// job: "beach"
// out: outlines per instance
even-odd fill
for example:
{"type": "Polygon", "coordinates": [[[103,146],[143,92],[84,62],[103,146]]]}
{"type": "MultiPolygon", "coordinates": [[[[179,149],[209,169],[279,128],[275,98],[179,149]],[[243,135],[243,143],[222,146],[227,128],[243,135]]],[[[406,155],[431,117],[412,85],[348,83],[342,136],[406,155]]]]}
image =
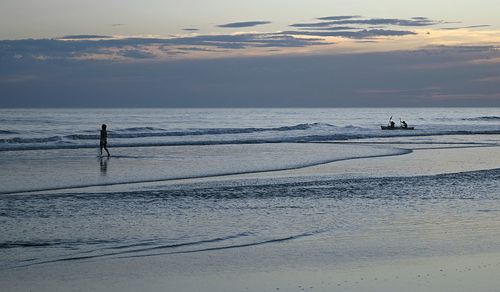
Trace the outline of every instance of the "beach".
{"type": "Polygon", "coordinates": [[[0,286],[2,291],[384,291],[496,291],[500,269],[500,134],[498,108],[486,109],[358,109],[336,110],[303,109],[231,110],[150,110],[94,111],[110,128],[109,144],[111,158],[98,157],[95,125],[88,122],[90,114],[68,110],[19,113],[3,112],[4,126],[0,143],[0,232],[0,286]],[[387,113],[397,111],[413,118],[416,131],[381,131],[380,124],[386,123],[387,113]]]}

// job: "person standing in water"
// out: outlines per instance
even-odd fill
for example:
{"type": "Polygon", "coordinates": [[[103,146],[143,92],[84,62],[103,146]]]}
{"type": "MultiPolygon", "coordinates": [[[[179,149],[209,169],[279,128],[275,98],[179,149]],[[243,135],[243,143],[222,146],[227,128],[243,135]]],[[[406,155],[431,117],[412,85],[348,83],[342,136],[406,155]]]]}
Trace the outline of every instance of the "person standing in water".
{"type": "Polygon", "coordinates": [[[107,154],[109,158],[110,156],[110,154],[107,148],[107,132],[106,128],[107,128],[106,124],[103,124],[101,128],[100,135],[100,154],[102,157],[102,153],[103,147],[107,154]]]}

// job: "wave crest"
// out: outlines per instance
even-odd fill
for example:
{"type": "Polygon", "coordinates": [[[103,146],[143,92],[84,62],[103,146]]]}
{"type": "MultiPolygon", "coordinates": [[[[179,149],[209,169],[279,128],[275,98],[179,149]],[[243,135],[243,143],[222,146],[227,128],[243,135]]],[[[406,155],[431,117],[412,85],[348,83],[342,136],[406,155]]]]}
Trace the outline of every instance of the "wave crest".
{"type": "Polygon", "coordinates": [[[500,116],[478,116],[480,117],[468,118],[464,118],[461,120],[468,121],[500,121],[500,116]]]}
{"type": "Polygon", "coordinates": [[[5,135],[14,134],[18,134],[17,132],[5,130],[0,130],[0,135],[5,135]]]}
{"type": "Polygon", "coordinates": [[[52,137],[32,138],[25,138],[17,137],[6,139],[0,139],[0,144],[23,144],[36,143],[40,143],[55,142],[60,141],[63,139],[59,136],[52,136],[52,137]]]}
{"type": "MultiPolygon", "coordinates": [[[[108,132],[110,138],[124,139],[135,138],[158,137],[175,137],[192,136],[215,135],[240,134],[246,134],[264,132],[275,132],[298,131],[308,130],[315,127],[336,127],[332,125],[324,123],[315,123],[309,124],[305,123],[292,126],[286,126],[270,128],[218,128],[196,129],[192,129],[180,131],[169,131],[161,128],[147,127],[140,127],[120,129],[108,132]]],[[[93,134],[85,135],[81,134],[74,135],[68,135],[63,137],[70,140],[94,140],[99,139],[99,134],[93,134]]]]}

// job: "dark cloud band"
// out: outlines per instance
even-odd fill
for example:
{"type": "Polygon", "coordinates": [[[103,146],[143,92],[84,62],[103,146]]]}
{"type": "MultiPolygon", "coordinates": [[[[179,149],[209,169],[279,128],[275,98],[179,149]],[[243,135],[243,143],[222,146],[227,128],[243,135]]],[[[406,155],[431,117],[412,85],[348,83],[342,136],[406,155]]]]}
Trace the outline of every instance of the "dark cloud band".
{"type": "Polygon", "coordinates": [[[64,36],[59,38],[59,39],[66,40],[71,40],[88,39],[107,39],[112,38],[111,36],[95,35],[67,35],[69,36],[64,36]]]}
{"type": "Polygon", "coordinates": [[[443,28],[440,29],[442,30],[452,30],[465,29],[478,28],[482,28],[491,27],[491,25],[472,25],[470,26],[453,27],[443,28]]]}
{"type": "Polygon", "coordinates": [[[411,31],[401,30],[372,29],[370,30],[348,31],[287,31],[283,33],[291,35],[314,36],[327,37],[340,37],[356,39],[361,39],[374,37],[389,36],[396,36],[415,35],[416,33],[411,31]]]}
{"type": "Polygon", "coordinates": [[[316,18],[319,20],[343,20],[355,18],[359,18],[362,16],[356,15],[352,16],[332,16],[322,17],[316,18]]]}
{"type": "Polygon", "coordinates": [[[280,33],[253,33],[251,34],[223,35],[204,35],[188,37],[160,38],[122,38],[118,39],[106,38],[97,39],[86,37],[77,38],[70,36],[57,39],[33,39],[0,41],[0,59],[29,58],[36,59],[41,57],[45,58],[66,59],[77,58],[81,56],[96,54],[108,54],[117,55],[128,58],[138,59],[153,58],[153,54],[146,49],[150,46],[159,46],[163,49],[178,47],[188,47],[192,49],[182,51],[194,51],[198,48],[203,49],[225,49],[264,48],[291,48],[311,46],[324,44],[321,38],[302,38],[280,33]]]}
{"type": "Polygon", "coordinates": [[[399,26],[416,27],[436,25],[442,23],[439,21],[437,21],[419,17],[419,18],[406,19],[386,18],[380,18],[358,19],[346,19],[327,21],[308,23],[296,23],[289,26],[296,27],[306,27],[311,28],[324,27],[328,27],[340,25],[388,25],[399,26]]]}
{"type": "Polygon", "coordinates": [[[218,25],[218,27],[225,28],[238,28],[251,27],[268,24],[272,23],[269,21],[247,21],[245,22],[237,22],[218,25]]]}

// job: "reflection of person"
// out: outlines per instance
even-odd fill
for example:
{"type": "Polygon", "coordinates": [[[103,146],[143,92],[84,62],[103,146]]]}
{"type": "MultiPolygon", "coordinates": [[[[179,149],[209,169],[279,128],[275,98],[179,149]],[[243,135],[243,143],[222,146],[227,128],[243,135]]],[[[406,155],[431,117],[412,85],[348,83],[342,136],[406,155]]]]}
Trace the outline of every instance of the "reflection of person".
{"type": "Polygon", "coordinates": [[[100,171],[102,176],[106,176],[107,174],[108,164],[109,158],[102,158],[101,156],[100,163],[100,171]]]}
{"type": "Polygon", "coordinates": [[[107,129],[106,131],[107,126],[104,124],[103,123],[100,133],[100,154],[102,157],[102,153],[103,147],[107,154],[109,158],[110,156],[110,154],[107,148],[107,129]]]}

